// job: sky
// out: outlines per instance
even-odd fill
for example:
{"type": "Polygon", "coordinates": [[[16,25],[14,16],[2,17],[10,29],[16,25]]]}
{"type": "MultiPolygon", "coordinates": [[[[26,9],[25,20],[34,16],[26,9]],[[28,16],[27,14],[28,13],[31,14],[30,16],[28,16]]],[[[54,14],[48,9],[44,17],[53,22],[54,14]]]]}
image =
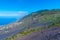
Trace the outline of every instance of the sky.
{"type": "Polygon", "coordinates": [[[31,12],[44,9],[59,9],[60,7],[60,0],[19,0],[19,10],[20,10],[24,11],[22,10],[26,11],[24,10],[31,12]]]}
{"type": "Polygon", "coordinates": [[[11,16],[12,15],[12,16],[18,16],[19,15],[22,16],[22,15],[25,15],[38,10],[42,10],[42,9],[60,9],[60,0],[0,0],[0,16],[11,16]],[[20,13],[22,14],[20,15],[20,13]],[[27,12],[27,13],[24,13],[27,12]],[[19,14],[17,15],[17,14],[19,14]],[[4,12],[4,13],[3,13],[4,12]],[[21,12],[22,12],[22,13],[21,12]],[[8,14],[8,15],[7,15],[8,14]]]}
{"type": "MultiPolygon", "coordinates": [[[[21,8],[21,7],[19,7],[20,5],[19,5],[19,0],[0,0],[0,17],[18,17],[19,15],[20,17],[25,16],[27,14],[27,11],[22,11],[19,8],[21,8]]],[[[22,5],[21,5],[22,6],[22,5]]]]}

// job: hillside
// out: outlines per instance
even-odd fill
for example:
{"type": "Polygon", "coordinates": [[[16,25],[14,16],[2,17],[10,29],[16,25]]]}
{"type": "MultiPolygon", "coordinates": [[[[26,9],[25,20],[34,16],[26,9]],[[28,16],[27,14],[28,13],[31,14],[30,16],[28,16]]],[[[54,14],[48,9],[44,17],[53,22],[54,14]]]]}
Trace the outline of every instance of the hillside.
{"type": "Polygon", "coordinates": [[[35,12],[33,12],[29,15],[28,15],[21,20],[17,21],[20,22],[22,22],[21,26],[29,27],[42,26],[44,25],[41,25],[45,23],[46,24],[47,22],[47,27],[49,23],[53,23],[53,22],[57,23],[60,22],[60,18],[59,20],[60,16],[60,10],[55,10],[57,9],[53,10],[42,10],[35,12]],[[36,24],[36,25],[35,26],[35,24],[36,24]],[[39,26],[39,24],[40,24],[40,25],[39,26]]]}
{"type": "Polygon", "coordinates": [[[34,32],[30,34],[23,37],[19,37],[16,39],[14,40],[60,40],[60,28],[56,27],[52,28],[51,28],[40,30],[36,32],[34,32]]]}
{"type": "MultiPolygon", "coordinates": [[[[4,37],[6,37],[6,40],[13,40],[18,38],[19,39],[19,37],[24,36],[31,33],[33,33],[34,34],[34,32],[37,32],[38,35],[38,32],[37,31],[39,31],[39,30],[44,30],[45,29],[46,30],[46,35],[49,30],[48,30],[50,28],[51,31],[53,31],[52,28],[54,29],[55,27],[58,27],[58,30],[60,26],[60,10],[59,9],[52,9],[52,10],[39,10],[40,11],[33,12],[30,14],[26,16],[20,20],[19,20],[17,22],[7,25],[5,28],[3,28],[3,31],[1,31],[2,33],[1,36],[5,39],[4,37]],[[5,35],[5,36],[2,36],[2,35],[5,35]],[[5,33],[5,32],[7,32],[5,33]],[[6,36],[7,35],[7,37],[6,36]],[[7,37],[9,37],[7,38],[7,37]],[[3,32],[4,32],[4,33],[3,32]]],[[[44,36],[41,37],[42,39],[44,36]]],[[[40,38],[40,37],[37,37],[40,38]]],[[[53,33],[52,34],[53,35],[53,33]]],[[[0,37],[2,39],[2,38],[0,37]]],[[[60,31],[60,30],[59,30],[60,31]]],[[[49,33],[48,34],[49,34],[49,33]]],[[[40,35],[39,36],[40,36],[40,35]]],[[[32,36],[33,37],[33,36],[32,36]]],[[[22,39],[23,39],[23,38],[22,39]]],[[[27,39],[26,39],[27,40],[27,39]]],[[[43,39],[42,40],[43,40],[43,39]]]]}

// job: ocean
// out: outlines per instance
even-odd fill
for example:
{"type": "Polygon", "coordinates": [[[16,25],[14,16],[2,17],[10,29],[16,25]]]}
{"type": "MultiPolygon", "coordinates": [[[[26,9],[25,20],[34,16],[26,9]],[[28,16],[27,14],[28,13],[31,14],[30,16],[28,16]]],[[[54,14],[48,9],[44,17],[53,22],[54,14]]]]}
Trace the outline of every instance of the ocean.
{"type": "Polygon", "coordinates": [[[10,23],[14,22],[18,19],[14,17],[9,18],[7,17],[8,18],[4,17],[0,17],[0,25],[6,25],[10,23]]]}

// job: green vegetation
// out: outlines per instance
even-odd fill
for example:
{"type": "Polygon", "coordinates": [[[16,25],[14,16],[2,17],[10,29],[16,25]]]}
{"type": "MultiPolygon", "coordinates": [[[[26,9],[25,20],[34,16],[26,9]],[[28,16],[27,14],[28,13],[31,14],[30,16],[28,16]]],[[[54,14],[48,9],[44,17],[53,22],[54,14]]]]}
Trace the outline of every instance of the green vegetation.
{"type": "Polygon", "coordinates": [[[29,34],[33,32],[41,30],[43,28],[35,28],[33,29],[29,29],[25,31],[22,31],[17,34],[5,39],[6,40],[13,40],[19,37],[21,37],[25,35],[29,34]]]}
{"type": "MultiPolygon", "coordinates": [[[[18,37],[24,36],[33,32],[48,28],[48,23],[46,24],[46,26],[43,27],[39,26],[38,25],[36,26],[36,24],[38,24],[38,23],[45,23],[51,21],[52,23],[50,23],[50,25],[49,25],[49,29],[50,27],[53,27],[60,24],[60,10],[57,9],[57,10],[56,9],[53,9],[53,10],[40,10],[36,12],[32,12],[30,15],[25,16],[25,17],[17,22],[24,22],[22,24],[19,25],[23,27],[26,27],[28,30],[25,30],[25,31],[21,31],[21,32],[19,32],[19,33],[8,38],[6,38],[6,40],[14,40],[15,38],[18,38],[18,37]],[[35,28],[30,28],[28,29],[29,26],[31,27],[31,25],[34,25],[35,24],[36,27],[35,28]],[[47,27],[46,27],[47,26],[47,27]]],[[[32,26],[32,27],[34,27],[34,26],[32,26]]]]}

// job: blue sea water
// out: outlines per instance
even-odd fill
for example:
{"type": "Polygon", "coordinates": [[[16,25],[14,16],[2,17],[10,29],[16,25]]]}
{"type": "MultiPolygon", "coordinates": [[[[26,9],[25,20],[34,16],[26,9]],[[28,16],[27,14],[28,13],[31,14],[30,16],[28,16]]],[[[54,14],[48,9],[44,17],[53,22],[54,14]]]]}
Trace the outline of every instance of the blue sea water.
{"type": "Polygon", "coordinates": [[[13,17],[11,18],[0,17],[0,25],[6,25],[10,23],[14,22],[18,19],[13,17]]]}

